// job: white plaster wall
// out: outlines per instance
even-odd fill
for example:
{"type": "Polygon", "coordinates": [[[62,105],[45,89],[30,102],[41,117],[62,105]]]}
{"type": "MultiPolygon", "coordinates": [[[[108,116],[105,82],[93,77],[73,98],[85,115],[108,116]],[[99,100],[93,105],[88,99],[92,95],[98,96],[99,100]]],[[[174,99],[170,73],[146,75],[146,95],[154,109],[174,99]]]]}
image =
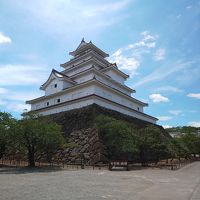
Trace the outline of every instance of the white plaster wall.
{"type": "Polygon", "coordinates": [[[72,67],[74,66],[72,65],[76,65],[82,63],[83,60],[87,60],[91,58],[92,57],[96,58],[100,63],[101,61],[102,65],[107,65],[108,62],[100,55],[92,50],[89,50],[87,53],[80,56],[77,56],[76,59],[72,58],[71,61],[73,61],[69,64],[66,64],[64,68],[67,69],[71,68],[72,67]]]}
{"type": "Polygon", "coordinates": [[[92,72],[90,73],[88,73],[84,75],[78,76],[73,79],[75,81],[79,84],[87,81],[93,79],[94,75],[94,73],[92,72]]]}
{"type": "Polygon", "coordinates": [[[142,115],[143,110],[142,106],[136,103],[131,101],[120,95],[102,87],[96,84],[90,86],[88,85],[78,89],[70,90],[64,94],[62,94],[55,96],[51,96],[47,99],[41,101],[37,103],[33,103],[31,106],[31,110],[35,110],[43,108],[47,108],[45,111],[41,111],[40,114],[49,115],[49,114],[58,113],[60,112],[83,107],[89,105],[93,103],[97,103],[99,105],[109,109],[115,110],[122,113],[153,123],[157,122],[151,118],[147,116],[142,115]],[[85,97],[92,94],[95,94],[102,97],[120,104],[120,105],[115,105],[113,103],[106,100],[103,100],[98,97],[93,97],[95,98],[90,97],[87,101],[85,99],[81,99],[76,101],[70,102],[69,101],[77,99],[83,97],[85,97]],[[132,111],[127,108],[122,107],[121,105],[128,107],[137,111],[138,106],[142,114],[134,111],[132,111]],[[48,109],[48,107],[53,105],[57,105],[57,107],[52,107],[48,109]],[[60,103],[57,102],[57,99],[60,99],[60,103]],[[49,102],[49,106],[47,106],[47,102],[49,102]],[[60,104],[64,102],[66,102],[66,104],[60,104]],[[96,99],[95,101],[93,100],[96,99]]]}
{"type": "Polygon", "coordinates": [[[97,75],[96,74],[96,79],[107,85],[120,91],[130,96],[131,96],[131,92],[118,86],[118,85],[113,83],[107,79],[101,76],[97,75]]]}
{"type": "Polygon", "coordinates": [[[56,79],[52,80],[48,86],[47,86],[45,90],[45,94],[46,96],[52,94],[56,93],[62,90],[63,90],[63,81],[60,81],[56,79]],[[57,86],[55,89],[54,85],[57,84],[57,86]]]}
{"type": "Polygon", "coordinates": [[[153,119],[149,117],[136,112],[130,110],[110,103],[97,97],[93,97],[93,98],[81,100],[82,101],[77,100],[77,102],[70,102],[64,105],[62,105],[49,109],[44,110],[39,112],[39,114],[46,115],[48,115],[70,110],[84,107],[95,103],[101,106],[112,110],[117,111],[124,114],[144,120],[152,123],[156,123],[156,120],[153,119]]]}
{"type": "Polygon", "coordinates": [[[62,89],[68,88],[72,86],[72,84],[68,82],[56,79],[55,79],[51,81],[50,84],[46,87],[45,91],[45,95],[47,96],[58,92],[64,90],[62,89]],[[57,87],[55,87],[55,84],[57,84],[57,87]]]}
{"type": "Polygon", "coordinates": [[[132,101],[127,99],[119,94],[115,93],[114,93],[110,90],[100,86],[96,85],[90,86],[85,86],[81,88],[77,89],[72,89],[74,90],[69,91],[64,94],[54,96],[50,96],[48,99],[42,100],[38,103],[33,103],[31,109],[34,110],[47,107],[47,102],[49,102],[49,106],[57,104],[57,99],[60,99],[60,103],[67,101],[73,100],[82,97],[87,96],[93,94],[95,94],[103,97],[120,104],[131,108],[141,112],[143,112],[143,106],[132,101]],[[139,107],[139,111],[138,109],[139,107]]]}
{"type": "Polygon", "coordinates": [[[54,96],[50,96],[50,97],[37,103],[33,103],[31,106],[31,110],[36,110],[41,108],[45,108],[48,107],[47,104],[48,101],[50,106],[58,104],[57,100],[60,99],[60,103],[72,100],[86,96],[93,94],[94,94],[94,86],[87,86],[87,87],[76,89],[75,89],[72,91],[67,92],[67,93],[54,96]]]}
{"type": "Polygon", "coordinates": [[[97,66],[95,63],[94,65],[95,69],[99,70],[102,69],[102,66],[97,66]]]}
{"type": "Polygon", "coordinates": [[[110,76],[111,77],[113,77],[111,78],[118,82],[122,84],[124,84],[124,82],[126,79],[121,76],[117,73],[111,68],[109,71],[105,71],[104,73],[110,76]]]}
{"type": "Polygon", "coordinates": [[[69,77],[79,73],[88,69],[92,67],[92,63],[89,63],[83,66],[75,67],[74,70],[71,70],[67,72],[63,72],[68,76],[69,76],[69,77]]]}
{"type": "Polygon", "coordinates": [[[139,119],[150,122],[151,123],[156,123],[156,120],[154,120],[151,118],[147,116],[142,115],[142,112],[141,114],[139,113],[135,113],[135,112],[124,108],[116,105],[111,104],[107,102],[103,101],[99,99],[95,99],[95,103],[101,106],[109,109],[114,110],[127,115],[138,118],[139,119]]]}
{"type": "Polygon", "coordinates": [[[73,85],[71,83],[64,81],[63,82],[63,89],[65,89],[71,87],[73,85]]]}
{"type": "Polygon", "coordinates": [[[74,109],[85,107],[94,103],[94,100],[92,99],[87,99],[89,100],[84,100],[80,102],[81,101],[74,102],[70,104],[71,103],[64,105],[54,108],[52,108],[48,110],[40,111],[39,114],[44,115],[48,115],[62,112],[74,109]]]}
{"type": "Polygon", "coordinates": [[[103,97],[120,104],[131,108],[132,109],[142,112],[143,112],[143,106],[125,98],[122,96],[116,93],[113,93],[109,90],[105,90],[104,88],[97,86],[95,88],[95,94],[96,94],[103,97]],[[139,107],[139,111],[138,109],[139,107]]]}
{"type": "Polygon", "coordinates": [[[96,73],[91,72],[89,73],[88,73],[84,75],[79,76],[74,78],[73,80],[80,84],[81,83],[85,82],[89,80],[93,79],[94,75],[96,79],[105,84],[122,92],[128,95],[129,96],[131,96],[131,92],[125,89],[120,87],[115,83],[113,83],[107,79],[103,77],[96,74],[96,73]]]}
{"type": "Polygon", "coordinates": [[[70,59],[74,61],[72,63],[67,65],[64,67],[66,70],[73,67],[74,64],[74,66],[79,64],[83,62],[83,60],[87,60],[91,58],[91,55],[86,55],[88,56],[83,56],[82,58],[77,60],[76,58],[76,60],[72,58],[73,59],[70,59]]]}

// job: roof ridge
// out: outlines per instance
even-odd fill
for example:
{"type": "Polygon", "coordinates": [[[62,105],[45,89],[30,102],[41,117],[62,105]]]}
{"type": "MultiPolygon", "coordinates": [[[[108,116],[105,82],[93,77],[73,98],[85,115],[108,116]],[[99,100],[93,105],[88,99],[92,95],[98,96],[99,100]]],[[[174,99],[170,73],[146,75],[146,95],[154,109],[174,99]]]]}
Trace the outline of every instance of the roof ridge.
{"type": "Polygon", "coordinates": [[[68,78],[70,78],[70,77],[63,73],[58,71],[53,68],[52,70],[53,74],[55,72],[68,78]]]}

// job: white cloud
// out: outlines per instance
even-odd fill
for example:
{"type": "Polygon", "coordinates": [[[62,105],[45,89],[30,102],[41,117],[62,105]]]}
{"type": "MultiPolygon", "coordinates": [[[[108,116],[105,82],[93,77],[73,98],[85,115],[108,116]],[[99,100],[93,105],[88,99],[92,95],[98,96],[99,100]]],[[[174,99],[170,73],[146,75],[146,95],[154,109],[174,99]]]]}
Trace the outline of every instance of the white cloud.
{"type": "Polygon", "coordinates": [[[92,7],[88,6],[88,9],[83,10],[83,14],[88,17],[92,17],[96,16],[100,14],[104,14],[110,12],[112,12],[120,10],[124,7],[128,5],[127,4],[130,2],[127,0],[123,0],[121,1],[110,3],[103,4],[100,6],[96,6],[92,7]]]}
{"type": "Polygon", "coordinates": [[[153,94],[149,95],[149,98],[155,103],[163,102],[167,102],[170,100],[168,98],[163,96],[160,94],[153,94]]]}
{"type": "Polygon", "coordinates": [[[16,91],[9,90],[8,92],[8,89],[6,93],[4,93],[3,99],[7,100],[16,101],[20,101],[25,102],[27,100],[33,99],[43,95],[43,92],[39,90],[37,92],[23,91],[20,90],[16,92],[16,91]]]}
{"type": "Polygon", "coordinates": [[[11,38],[5,35],[1,32],[0,33],[0,44],[7,43],[11,43],[12,42],[11,38]]]}
{"type": "Polygon", "coordinates": [[[200,93],[190,93],[186,96],[193,98],[200,99],[200,93]]]}
{"type": "Polygon", "coordinates": [[[25,110],[29,111],[30,109],[30,105],[25,104],[21,103],[12,103],[8,105],[7,108],[8,110],[17,112],[21,113],[25,111],[25,110]]]}
{"type": "Polygon", "coordinates": [[[166,52],[164,48],[160,48],[155,52],[154,56],[154,60],[158,61],[161,60],[165,59],[165,54],[166,52]]]}
{"type": "Polygon", "coordinates": [[[148,51],[154,48],[155,48],[157,36],[152,35],[147,31],[141,33],[142,38],[138,41],[134,43],[130,44],[123,48],[121,48],[119,49],[110,56],[110,62],[115,62],[118,66],[120,70],[123,70],[132,76],[138,73],[136,72],[141,63],[141,58],[142,54],[150,52],[148,51]]]}
{"type": "Polygon", "coordinates": [[[169,125],[162,125],[164,129],[171,128],[173,127],[169,125]]]}
{"type": "Polygon", "coordinates": [[[49,73],[47,68],[43,66],[39,66],[23,65],[0,65],[0,72],[1,70],[0,77],[0,85],[30,85],[37,84],[35,85],[41,84],[46,80],[47,76],[48,72],[49,73]]]}
{"type": "Polygon", "coordinates": [[[125,53],[120,49],[119,48],[116,52],[111,55],[110,60],[111,62],[115,62],[118,66],[120,70],[124,70],[128,72],[130,75],[134,75],[135,74],[137,69],[140,65],[140,63],[138,59],[133,57],[127,57],[124,55],[121,54],[125,53]]]}
{"type": "Polygon", "coordinates": [[[178,115],[182,113],[182,111],[180,110],[170,110],[169,113],[174,115],[178,115]]]}
{"type": "Polygon", "coordinates": [[[172,117],[170,116],[158,116],[160,117],[156,117],[161,121],[168,121],[172,119],[172,117]]]}
{"type": "Polygon", "coordinates": [[[187,112],[193,113],[197,113],[197,110],[190,110],[187,112]]]}
{"type": "Polygon", "coordinates": [[[192,7],[192,5],[189,5],[185,8],[187,9],[191,9],[192,7]]]}
{"type": "Polygon", "coordinates": [[[0,100],[0,106],[6,105],[7,103],[5,100],[1,99],[0,100]]]}
{"type": "Polygon", "coordinates": [[[25,109],[30,110],[30,105],[25,104],[26,99],[27,100],[30,100],[36,98],[43,95],[42,94],[43,92],[36,91],[38,92],[22,91],[20,91],[20,90],[16,92],[16,91],[9,90],[5,89],[4,95],[1,99],[0,97],[0,106],[3,106],[3,109],[8,111],[11,112],[18,112],[22,113],[25,109]]]}
{"type": "Polygon", "coordinates": [[[4,94],[7,93],[7,89],[3,88],[0,88],[0,94],[4,94]]]}
{"type": "Polygon", "coordinates": [[[17,91],[9,89],[9,90],[5,88],[0,88],[0,94],[4,94],[3,95],[2,99],[6,100],[23,101],[23,102],[27,100],[33,99],[43,95],[44,92],[39,90],[35,91],[37,92],[29,91],[25,91],[19,90],[17,91]]]}
{"type": "Polygon", "coordinates": [[[188,67],[195,62],[193,61],[189,61],[187,62],[182,62],[174,64],[170,64],[169,66],[165,66],[161,67],[153,72],[146,76],[135,84],[134,83],[133,87],[137,87],[141,86],[150,82],[162,80],[167,77],[175,73],[179,72],[188,67]]]}
{"type": "Polygon", "coordinates": [[[188,125],[191,126],[196,127],[200,127],[200,121],[191,121],[193,122],[189,122],[188,125]]]}
{"type": "Polygon", "coordinates": [[[126,49],[128,49],[126,50],[131,49],[145,48],[150,49],[155,48],[156,44],[156,39],[158,38],[157,34],[156,36],[152,35],[147,31],[145,31],[141,33],[142,37],[142,39],[135,43],[131,44],[130,43],[126,49]]]}
{"type": "Polygon", "coordinates": [[[24,111],[24,109],[30,109],[30,105],[26,105],[24,101],[29,100],[35,98],[42,95],[42,94],[43,93],[38,90],[37,92],[30,91],[26,91],[22,90],[23,87],[23,89],[28,85],[39,85],[46,81],[47,75],[50,72],[46,72],[47,69],[41,66],[19,65],[2,65],[4,66],[0,66],[1,73],[0,74],[0,84],[10,86],[14,85],[14,86],[18,85],[22,86],[22,88],[14,89],[13,90],[11,86],[9,89],[4,88],[0,88],[0,105],[3,106],[3,109],[10,112],[20,112],[20,113],[24,111]]]}
{"type": "Polygon", "coordinates": [[[162,86],[164,87],[160,87],[153,90],[156,92],[170,92],[179,93],[184,91],[176,87],[172,86],[162,86]]]}
{"type": "Polygon", "coordinates": [[[107,1],[103,1],[99,2],[97,1],[89,2],[85,1],[57,0],[35,0],[33,1],[26,1],[25,5],[22,1],[15,2],[15,8],[23,12],[30,13],[25,20],[37,26],[38,26],[46,32],[57,38],[57,34],[64,36],[65,38],[67,34],[68,40],[73,34],[71,33],[79,34],[79,33],[87,35],[94,35],[104,27],[114,24],[122,20],[128,14],[120,12],[129,4],[130,0],[120,0],[111,2],[107,1]],[[54,27],[56,23],[56,28],[54,27]]]}
{"type": "Polygon", "coordinates": [[[200,71],[200,66],[199,68],[200,63],[200,59],[195,59],[195,57],[193,63],[185,68],[178,73],[176,73],[178,74],[174,77],[176,82],[180,84],[184,87],[187,87],[191,85],[192,86],[196,81],[197,85],[200,81],[200,75],[199,77],[200,71]]]}

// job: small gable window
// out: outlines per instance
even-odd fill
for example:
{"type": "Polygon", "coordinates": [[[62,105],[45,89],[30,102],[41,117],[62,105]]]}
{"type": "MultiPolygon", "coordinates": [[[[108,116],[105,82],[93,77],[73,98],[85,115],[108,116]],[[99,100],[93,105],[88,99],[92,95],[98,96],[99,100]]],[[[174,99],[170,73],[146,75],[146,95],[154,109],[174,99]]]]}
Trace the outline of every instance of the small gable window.
{"type": "Polygon", "coordinates": [[[57,99],[57,103],[60,103],[60,99],[57,99]]]}
{"type": "Polygon", "coordinates": [[[47,102],[46,105],[49,106],[49,102],[47,102]]]}
{"type": "Polygon", "coordinates": [[[57,88],[57,84],[54,84],[54,88],[57,88]]]}
{"type": "Polygon", "coordinates": [[[140,111],[139,107],[137,107],[137,110],[140,111]]]}

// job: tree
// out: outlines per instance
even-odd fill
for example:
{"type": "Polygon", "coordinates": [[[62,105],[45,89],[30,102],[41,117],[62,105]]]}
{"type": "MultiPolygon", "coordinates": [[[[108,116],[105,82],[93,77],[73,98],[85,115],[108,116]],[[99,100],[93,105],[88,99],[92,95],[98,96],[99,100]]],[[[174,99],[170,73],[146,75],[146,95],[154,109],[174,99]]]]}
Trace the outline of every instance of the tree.
{"type": "Polygon", "coordinates": [[[0,159],[1,159],[3,155],[7,152],[12,145],[13,141],[11,136],[15,129],[16,123],[17,122],[16,119],[13,118],[11,114],[4,112],[0,112],[0,159]]]}
{"type": "Polygon", "coordinates": [[[200,136],[199,136],[195,133],[192,132],[192,133],[189,132],[185,134],[180,137],[180,139],[188,149],[191,156],[192,153],[195,157],[195,155],[200,153],[200,136]]]}
{"type": "Polygon", "coordinates": [[[64,139],[61,132],[61,126],[58,125],[50,120],[49,118],[35,115],[36,114],[28,114],[21,120],[19,120],[18,125],[18,130],[15,138],[17,142],[21,147],[27,154],[29,164],[30,168],[35,166],[35,159],[36,155],[40,154],[44,154],[46,155],[48,160],[50,160],[59,147],[61,147],[64,142],[64,139]]]}
{"type": "Polygon", "coordinates": [[[173,139],[172,141],[173,142],[169,144],[169,149],[172,154],[173,155],[185,157],[191,156],[192,153],[195,157],[195,154],[200,154],[200,136],[198,135],[199,129],[199,128],[188,126],[185,126],[181,127],[176,127],[168,129],[169,134],[170,132],[177,133],[175,134],[179,137],[173,139]]]}
{"type": "Polygon", "coordinates": [[[113,157],[118,158],[121,154],[125,154],[132,153],[137,151],[136,140],[136,136],[134,127],[130,125],[131,124],[124,121],[115,119],[114,118],[102,115],[99,115],[96,120],[96,123],[103,140],[106,146],[108,151],[109,157],[113,157]]]}
{"type": "Polygon", "coordinates": [[[159,159],[166,156],[167,152],[167,137],[164,136],[161,130],[157,127],[153,125],[151,125],[139,130],[137,139],[140,159],[140,160],[143,166],[146,165],[149,160],[159,161],[159,159]]]}
{"type": "Polygon", "coordinates": [[[168,144],[168,150],[170,157],[171,155],[172,161],[174,158],[178,158],[180,161],[181,156],[183,159],[183,157],[187,158],[189,155],[189,151],[188,149],[180,138],[174,138],[170,140],[168,144]]]}
{"type": "Polygon", "coordinates": [[[142,129],[134,126],[130,123],[122,120],[118,120],[111,117],[103,116],[105,115],[99,115],[96,120],[97,126],[103,138],[103,140],[107,147],[110,157],[119,155],[123,153],[127,154],[130,153],[136,158],[138,154],[140,161],[142,165],[146,165],[149,160],[153,160],[157,162],[161,158],[166,157],[167,153],[167,142],[169,139],[162,132],[159,128],[153,125],[150,125],[142,129]]]}

